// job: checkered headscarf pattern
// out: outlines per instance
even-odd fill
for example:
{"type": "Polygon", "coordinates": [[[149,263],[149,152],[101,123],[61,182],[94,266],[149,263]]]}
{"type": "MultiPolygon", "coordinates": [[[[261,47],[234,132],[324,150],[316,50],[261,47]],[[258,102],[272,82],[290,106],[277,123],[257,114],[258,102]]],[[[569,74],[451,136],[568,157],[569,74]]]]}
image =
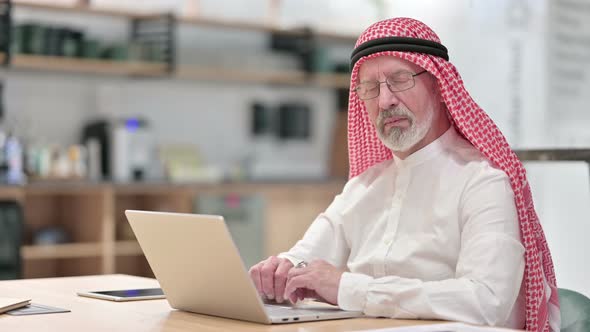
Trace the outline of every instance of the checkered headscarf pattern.
{"type": "MultiPolygon", "coordinates": [[[[363,57],[353,66],[351,78],[351,92],[349,96],[348,135],[350,170],[350,177],[357,176],[376,163],[392,158],[392,152],[382,144],[370,122],[363,103],[353,91],[356,82],[360,65],[368,59],[385,55],[395,56],[414,63],[425,69],[437,79],[441,94],[457,130],[491,161],[499,167],[509,176],[515,199],[522,236],[522,242],[525,248],[526,327],[527,331],[546,332],[551,330],[549,323],[554,327],[559,325],[559,303],[552,260],[544,234],[534,209],[531,193],[524,167],[510,147],[505,138],[490,118],[475,102],[467,92],[461,78],[453,64],[441,58],[424,54],[409,52],[385,51],[363,57]]],[[[355,48],[367,41],[385,37],[409,37],[425,39],[440,43],[438,36],[422,22],[407,18],[395,18],[378,22],[366,29],[356,42],[355,48]]]]}

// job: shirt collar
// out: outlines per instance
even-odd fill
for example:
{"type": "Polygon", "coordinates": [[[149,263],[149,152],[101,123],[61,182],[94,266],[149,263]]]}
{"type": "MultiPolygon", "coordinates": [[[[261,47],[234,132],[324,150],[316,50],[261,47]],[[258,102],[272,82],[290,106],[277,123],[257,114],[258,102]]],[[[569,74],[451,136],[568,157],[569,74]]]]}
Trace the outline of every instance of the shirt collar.
{"type": "Polygon", "coordinates": [[[442,151],[447,150],[448,147],[451,146],[454,139],[457,135],[457,133],[453,125],[452,124],[448,130],[445,133],[429,144],[417,151],[408,156],[407,158],[402,160],[394,154],[393,158],[395,163],[399,167],[411,167],[422,163],[439,155],[442,151]]]}

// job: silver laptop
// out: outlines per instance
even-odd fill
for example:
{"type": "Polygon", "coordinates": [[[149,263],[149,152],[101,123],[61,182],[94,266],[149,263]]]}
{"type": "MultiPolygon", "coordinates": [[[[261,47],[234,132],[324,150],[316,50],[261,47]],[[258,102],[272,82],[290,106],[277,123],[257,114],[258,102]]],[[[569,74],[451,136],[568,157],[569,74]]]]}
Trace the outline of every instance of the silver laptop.
{"type": "Polygon", "coordinates": [[[340,310],[336,307],[318,303],[299,305],[264,304],[248,274],[222,216],[220,216],[126,210],[125,214],[152,269],[172,308],[191,312],[269,324],[360,317],[363,313],[340,310]]]}

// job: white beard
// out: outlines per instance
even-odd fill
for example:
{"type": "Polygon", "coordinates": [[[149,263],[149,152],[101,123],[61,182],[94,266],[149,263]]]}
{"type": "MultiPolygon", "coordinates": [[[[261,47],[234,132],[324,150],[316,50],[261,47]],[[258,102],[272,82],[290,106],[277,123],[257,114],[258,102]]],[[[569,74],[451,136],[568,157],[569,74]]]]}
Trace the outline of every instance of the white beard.
{"type": "Polygon", "coordinates": [[[431,127],[434,113],[431,109],[427,114],[427,118],[421,123],[416,123],[416,119],[413,113],[406,108],[402,106],[380,112],[376,122],[377,133],[379,138],[385,146],[394,151],[398,151],[403,152],[407,151],[423,139],[431,127]],[[387,134],[385,131],[384,121],[388,118],[394,116],[402,116],[407,118],[410,124],[409,128],[392,127],[387,134]]]}

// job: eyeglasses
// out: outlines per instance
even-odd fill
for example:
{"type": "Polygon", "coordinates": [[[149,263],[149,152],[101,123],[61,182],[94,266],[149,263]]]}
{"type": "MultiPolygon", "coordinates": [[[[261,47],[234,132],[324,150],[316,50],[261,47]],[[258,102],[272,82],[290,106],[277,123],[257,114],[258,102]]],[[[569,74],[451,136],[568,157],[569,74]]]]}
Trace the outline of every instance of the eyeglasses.
{"type": "Polygon", "coordinates": [[[391,92],[401,92],[410,89],[415,86],[415,82],[414,77],[422,74],[428,71],[424,70],[415,74],[405,71],[397,73],[389,77],[387,77],[385,81],[375,81],[359,83],[354,90],[360,99],[365,100],[373,99],[379,96],[380,92],[380,85],[385,83],[391,92]]]}

